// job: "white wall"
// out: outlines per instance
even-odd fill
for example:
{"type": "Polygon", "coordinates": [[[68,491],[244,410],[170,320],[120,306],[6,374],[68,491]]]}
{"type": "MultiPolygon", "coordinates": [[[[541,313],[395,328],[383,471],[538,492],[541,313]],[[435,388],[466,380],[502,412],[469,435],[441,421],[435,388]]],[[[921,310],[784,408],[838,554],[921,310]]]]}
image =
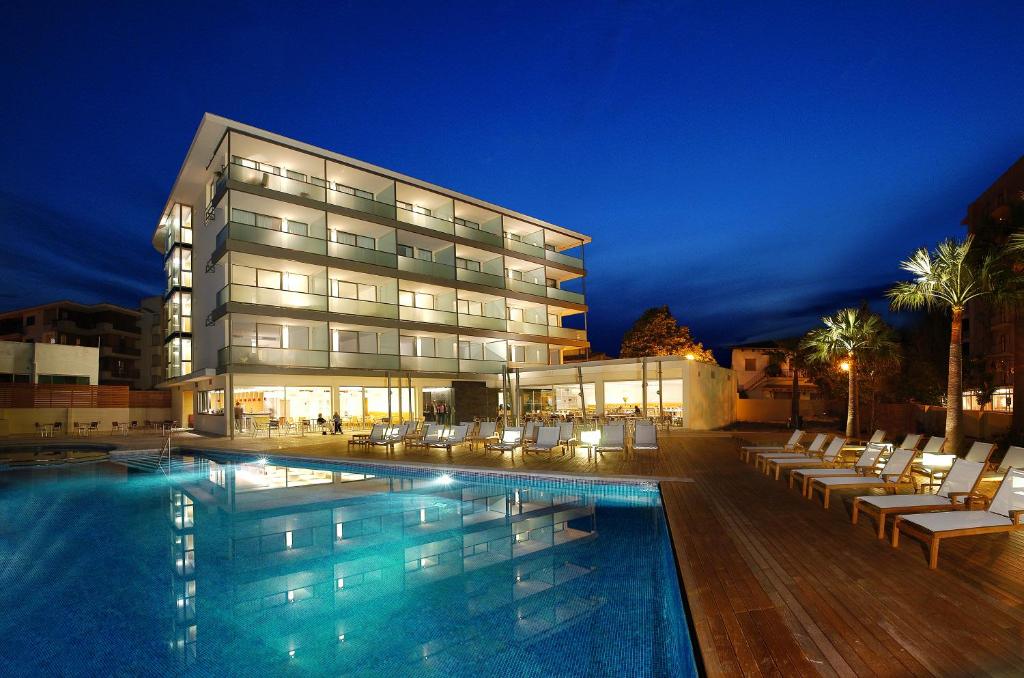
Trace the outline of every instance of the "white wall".
{"type": "Polygon", "coordinates": [[[36,365],[35,374],[71,376],[87,376],[91,385],[98,385],[99,371],[99,349],[94,347],[74,346],[57,344],[0,341],[0,373],[24,374],[33,375],[33,361],[36,365]]]}

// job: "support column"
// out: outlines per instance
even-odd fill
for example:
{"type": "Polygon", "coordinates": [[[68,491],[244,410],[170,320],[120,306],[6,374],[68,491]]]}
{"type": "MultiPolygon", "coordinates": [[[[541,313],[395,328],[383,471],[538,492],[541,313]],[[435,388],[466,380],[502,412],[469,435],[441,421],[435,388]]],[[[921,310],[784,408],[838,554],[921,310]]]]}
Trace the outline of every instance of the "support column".
{"type": "Polygon", "coordinates": [[[595,412],[596,416],[604,416],[605,412],[605,398],[604,381],[600,379],[595,379],[595,412]]]}
{"type": "Polygon", "coordinates": [[[658,396],[659,420],[664,417],[663,392],[663,361],[658,361],[658,396]]]}
{"type": "Polygon", "coordinates": [[[582,367],[577,365],[577,373],[580,397],[581,405],[581,415],[584,420],[586,419],[586,405],[584,385],[582,367]]]}
{"type": "Polygon", "coordinates": [[[648,417],[648,399],[647,388],[648,384],[647,373],[647,365],[646,358],[641,358],[642,394],[642,417],[648,417]]]}
{"type": "Polygon", "coordinates": [[[386,391],[387,413],[388,424],[390,424],[392,420],[391,392],[391,376],[389,371],[386,376],[386,391]]]}
{"type": "Polygon", "coordinates": [[[409,412],[411,420],[416,418],[417,407],[411,376],[407,374],[408,392],[410,412],[409,412]]]}
{"type": "Polygon", "coordinates": [[[227,418],[227,429],[230,439],[235,439],[235,402],[233,385],[233,376],[229,371],[226,375],[225,394],[225,406],[224,411],[227,418]]]}
{"type": "MultiPolygon", "coordinates": [[[[402,400],[402,389],[401,374],[398,377],[398,386],[397,390],[398,394],[398,424],[403,424],[403,411],[404,409],[402,400]]],[[[388,397],[390,402],[391,395],[389,387],[388,397]]]]}
{"type": "Polygon", "coordinates": [[[330,390],[330,400],[331,414],[330,414],[332,421],[331,426],[333,432],[333,413],[340,413],[340,405],[339,390],[337,385],[332,384],[329,386],[330,390]]]}

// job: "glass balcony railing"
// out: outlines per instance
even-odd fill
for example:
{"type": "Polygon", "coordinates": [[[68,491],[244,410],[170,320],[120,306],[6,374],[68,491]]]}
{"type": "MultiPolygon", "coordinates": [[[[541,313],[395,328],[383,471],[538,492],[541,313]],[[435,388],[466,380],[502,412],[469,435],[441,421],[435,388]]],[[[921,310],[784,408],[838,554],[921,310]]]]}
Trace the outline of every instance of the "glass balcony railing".
{"type": "Polygon", "coordinates": [[[317,254],[327,254],[327,242],[321,239],[235,222],[228,222],[217,235],[217,248],[224,246],[228,239],[238,240],[285,249],[295,250],[317,254]]]}
{"type": "Polygon", "coordinates": [[[365,213],[372,214],[392,219],[396,218],[396,209],[395,205],[381,202],[368,198],[330,189],[327,190],[327,201],[331,204],[359,211],[365,213]]]}
{"type": "Polygon", "coordinates": [[[455,224],[454,235],[464,238],[493,245],[499,247],[503,245],[503,239],[500,233],[494,233],[480,229],[459,224],[455,224]]]}
{"type": "Polygon", "coordinates": [[[401,356],[400,361],[400,368],[404,370],[442,372],[457,372],[459,368],[459,360],[455,358],[423,357],[418,356],[401,356]]]}
{"type": "Polygon", "coordinates": [[[550,298],[581,304],[585,304],[585,299],[583,294],[553,287],[546,287],[547,296],[550,298]]]}
{"type": "Polygon", "coordinates": [[[502,372],[505,362],[500,360],[481,360],[459,359],[459,371],[463,372],[483,374],[498,374],[502,372]]]}
{"type": "Polygon", "coordinates": [[[307,182],[272,173],[258,169],[249,168],[241,165],[232,163],[229,170],[231,179],[239,182],[320,202],[325,202],[326,197],[324,188],[307,182]]]}
{"type": "Polygon", "coordinates": [[[546,296],[546,289],[545,285],[511,278],[506,278],[506,288],[515,291],[540,296],[546,296]]]}
{"type": "Polygon", "coordinates": [[[454,234],[454,225],[451,221],[419,213],[399,206],[396,210],[397,214],[397,220],[406,223],[441,232],[450,235],[454,234]]]}
{"type": "Polygon", "coordinates": [[[491,274],[462,268],[456,268],[456,274],[457,280],[464,282],[479,284],[499,288],[505,288],[505,278],[500,275],[491,274]]]}
{"type": "Polygon", "coordinates": [[[402,256],[397,256],[398,268],[401,271],[416,273],[427,276],[444,278],[449,279],[455,279],[455,267],[449,265],[402,256]]]}
{"type": "Polygon", "coordinates": [[[523,322],[509,320],[507,323],[507,331],[512,333],[527,334],[541,336],[547,336],[548,332],[548,326],[543,324],[523,322]]]}
{"type": "Polygon", "coordinates": [[[549,326],[548,329],[549,336],[573,339],[578,340],[586,340],[586,333],[584,330],[555,326],[549,326]]]}
{"type": "Polygon", "coordinates": [[[336,297],[329,297],[329,312],[336,313],[372,317],[394,319],[398,318],[398,305],[336,297]]]}
{"type": "Polygon", "coordinates": [[[458,317],[455,312],[402,306],[399,312],[399,318],[402,320],[451,325],[456,325],[458,317]]]}
{"type": "Polygon", "coordinates": [[[581,258],[564,254],[559,252],[544,249],[545,260],[550,261],[581,269],[583,268],[583,261],[581,258]]]}
{"type": "Polygon", "coordinates": [[[485,329],[500,331],[506,331],[506,323],[505,319],[492,317],[463,314],[459,314],[458,319],[459,326],[463,327],[485,329]]]}
{"type": "Polygon", "coordinates": [[[329,351],[294,349],[266,348],[254,348],[247,346],[228,346],[218,350],[218,362],[221,367],[225,367],[229,365],[243,365],[318,368],[327,368],[329,363],[329,351]]]}
{"type": "Polygon", "coordinates": [[[397,268],[396,254],[392,252],[387,252],[336,242],[329,242],[327,246],[327,252],[329,256],[338,258],[392,268],[397,268]]]}
{"type": "Polygon", "coordinates": [[[386,370],[391,369],[398,370],[400,364],[399,357],[395,355],[360,353],[332,352],[330,354],[330,367],[335,368],[365,369],[386,370]]]}
{"type": "Polygon", "coordinates": [[[519,240],[515,240],[511,238],[505,238],[505,247],[510,250],[537,257],[544,258],[545,249],[539,245],[519,240]]]}
{"type": "Polygon", "coordinates": [[[322,311],[328,310],[327,296],[284,290],[256,287],[238,284],[228,284],[217,293],[217,302],[218,306],[229,301],[233,302],[299,309],[322,311]]]}

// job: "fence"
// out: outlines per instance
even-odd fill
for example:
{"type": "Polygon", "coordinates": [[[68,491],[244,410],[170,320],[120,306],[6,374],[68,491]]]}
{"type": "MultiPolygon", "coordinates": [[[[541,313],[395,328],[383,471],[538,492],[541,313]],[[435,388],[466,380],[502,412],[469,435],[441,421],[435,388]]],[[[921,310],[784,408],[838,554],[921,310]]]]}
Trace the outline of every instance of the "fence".
{"type": "Polygon", "coordinates": [[[0,409],[23,408],[170,408],[170,391],[132,391],[126,386],[99,386],[64,384],[0,384],[0,409]]]}

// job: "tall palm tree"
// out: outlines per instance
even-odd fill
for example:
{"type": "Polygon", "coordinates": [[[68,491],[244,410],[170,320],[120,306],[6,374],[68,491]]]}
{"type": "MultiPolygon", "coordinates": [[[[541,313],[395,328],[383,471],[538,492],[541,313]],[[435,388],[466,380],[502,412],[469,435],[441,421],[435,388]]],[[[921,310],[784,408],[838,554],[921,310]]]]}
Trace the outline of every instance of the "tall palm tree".
{"type": "Polygon", "coordinates": [[[800,344],[810,361],[832,364],[842,360],[848,372],[848,403],[846,427],[846,436],[851,439],[856,435],[857,395],[857,380],[858,364],[862,359],[874,354],[895,353],[898,349],[894,334],[879,316],[865,308],[846,308],[822,319],[824,327],[811,330],[800,344]]]}
{"type": "Polygon", "coordinates": [[[931,252],[926,248],[919,248],[900,267],[912,275],[912,280],[897,283],[886,293],[894,310],[923,308],[948,310],[951,315],[951,333],[949,350],[945,434],[948,449],[952,453],[958,453],[962,446],[963,437],[962,368],[962,321],[967,302],[987,296],[998,297],[1009,289],[1009,274],[1006,268],[999,265],[1000,252],[992,251],[972,257],[973,235],[962,240],[950,239],[943,241],[931,252]]]}

